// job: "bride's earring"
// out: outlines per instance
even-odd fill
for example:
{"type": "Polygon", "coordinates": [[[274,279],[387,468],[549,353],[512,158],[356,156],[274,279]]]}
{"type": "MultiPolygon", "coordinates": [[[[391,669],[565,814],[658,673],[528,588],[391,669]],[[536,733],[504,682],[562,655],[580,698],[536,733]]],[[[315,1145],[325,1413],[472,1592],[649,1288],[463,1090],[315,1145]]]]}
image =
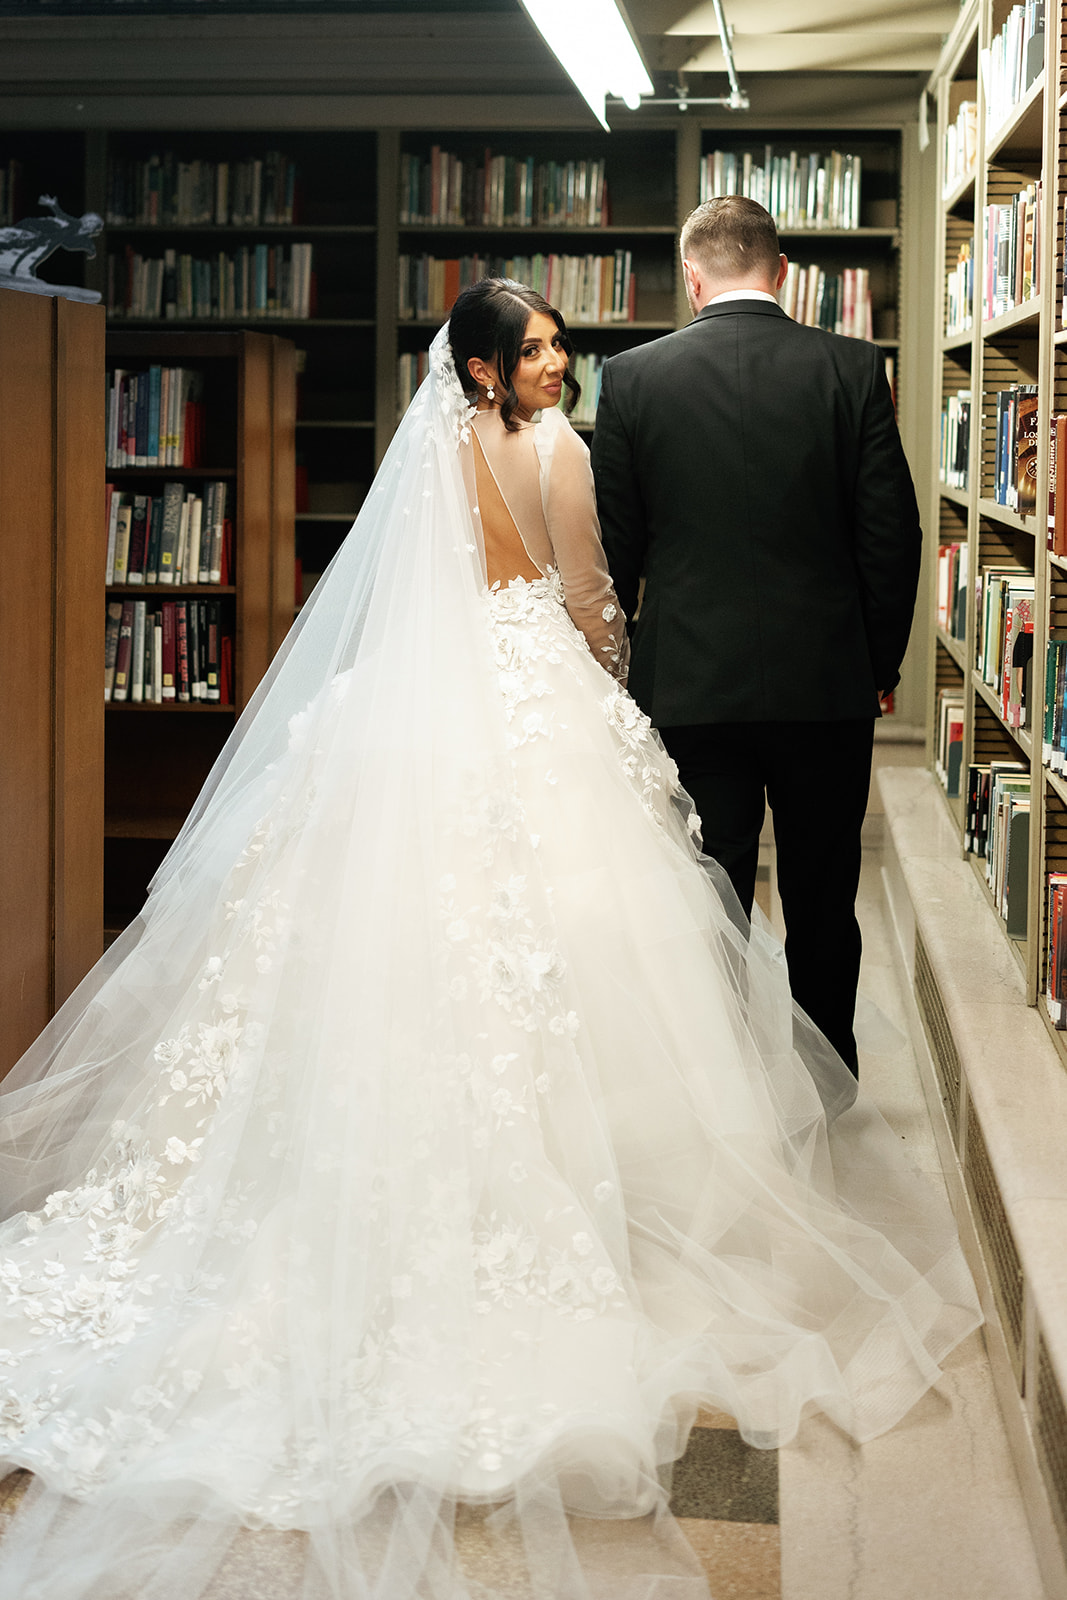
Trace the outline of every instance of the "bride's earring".
{"type": "Polygon", "coordinates": [[[491,382],[486,389],[486,399],[491,402],[495,399],[495,391],[494,386],[491,382]]]}

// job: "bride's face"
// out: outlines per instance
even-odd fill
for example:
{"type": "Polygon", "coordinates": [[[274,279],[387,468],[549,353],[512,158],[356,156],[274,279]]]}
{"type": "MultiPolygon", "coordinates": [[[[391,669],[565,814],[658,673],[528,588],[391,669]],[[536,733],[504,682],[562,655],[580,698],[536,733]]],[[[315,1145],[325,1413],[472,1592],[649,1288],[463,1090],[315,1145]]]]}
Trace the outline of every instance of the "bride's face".
{"type": "Polygon", "coordinates": [[[529,421],[537,410],[554,407],[558,403],[562,390],[562,378],[568,363],[566,351],[562,347],[562,337],[553,319],[544,313],[532,312],[527,322],[518,362],[512,375],[512,384],[519,402],[517,415],[529,421]]]}

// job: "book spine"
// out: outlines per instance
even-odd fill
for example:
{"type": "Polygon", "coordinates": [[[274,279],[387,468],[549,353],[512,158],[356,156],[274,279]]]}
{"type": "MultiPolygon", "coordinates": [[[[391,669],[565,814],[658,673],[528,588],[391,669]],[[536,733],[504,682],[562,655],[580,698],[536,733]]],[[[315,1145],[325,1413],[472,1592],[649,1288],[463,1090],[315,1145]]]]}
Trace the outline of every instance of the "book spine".
{"type": "Polygon", "coordinates": [[[216,703],[220,702],[220,644],[219,640],[220,626],[220,617],[219,602],[209,600],[206,604],[207,619],[206,638],[206,690],[205,699],[209,702],[216,703]]]}
{"type": "Polygon", "coordinates": [[[176,605],[176,680],[177,700],[181,702],[191,702],[189,649],[188,604],[179,601],[176,605]]]}
{"type": "Polygon", "coordinates": [[[175,616],[176,602],[168,601],[162,605],[162,664],[161,699],[165,702],[176,700],[176,625],[175,616]]]}
{"type": "Polygon", "coordinates": [[[130,697],[133,702],[141,702],[145,697],[144,655],[146,626],[146,601],[136,599],[133,603],[132,677],[130,688],[130,697]]]}
{"type": "Polygon", "coordinates": [[[134,610],[134,601],[128,600],[121,603],[121,616],[112,699],[117,702],[127,701],[129,697],[132,661],[134,610]]]}
{"type": "Polygon", "coordinates": [[[123,602],[113,601],[108,603],[106,610],[104,692],[105,703],[111,701],[113,694],[116,670],[123,609],[123,602]]]}

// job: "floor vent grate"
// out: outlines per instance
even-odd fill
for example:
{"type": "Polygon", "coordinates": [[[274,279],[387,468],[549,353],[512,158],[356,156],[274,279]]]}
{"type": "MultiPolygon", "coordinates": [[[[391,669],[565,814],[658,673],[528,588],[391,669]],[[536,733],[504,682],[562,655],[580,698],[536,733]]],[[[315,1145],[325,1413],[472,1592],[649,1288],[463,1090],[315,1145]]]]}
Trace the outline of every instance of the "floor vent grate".
{"type": "Polygon", "coordinates": [[[1023,1277],[1021,1263],[978,1119],[969,1099],[967,1105],[964,1176],[973,1204],[992,1285],[1001,1317],[1001,1323],[1014,1370],[1021,1389],[1023,1360],[1023,1277]]]}
{"type": "Polygon", "coordinates": [[[1049,1358],[1044,1336],[1038,1335],[1038,1366],[1034,1413],[1038,1459],[1048,1492],[1060,1539],[1067,1556],[1067,1408],[1049,1358]]]}
{"type": "Polygon", "coordinates": [[[915,935],[915,973],[914,984],[916,999],[935,1066],[941,1096],[947,1111],[954,1139],[958,1143],[961,1068],[959,1059],[935,976],[919,932],[915,935]]]}

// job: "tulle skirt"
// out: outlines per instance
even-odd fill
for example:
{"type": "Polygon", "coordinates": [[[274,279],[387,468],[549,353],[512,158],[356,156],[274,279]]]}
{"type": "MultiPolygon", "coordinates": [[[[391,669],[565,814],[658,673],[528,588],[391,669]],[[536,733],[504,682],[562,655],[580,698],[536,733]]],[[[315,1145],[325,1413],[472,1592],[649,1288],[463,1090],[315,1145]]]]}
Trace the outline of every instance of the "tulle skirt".
{"type": "Polygon", "coordinates": [[[10,1126],[31,1196],[41,1120],[67,1125],[31,1206],[0,1228],[0,1448],[5,1465],[31,1468],[38,1483],[0,1551],[0,1593],[25,1600],[193,1599],[222,1593],[249,1540],[275,1541],[278,1592],[308,1599],[444,1600],[497,1594],[683,1600],[704,1587],[664,1511],[666,1482],[701,1403],[731,1412],[748,1441],[768,1448],[792,1437],[806,1408],[819,1407],[859,1441],[891,1428],[937,1378],[942,1359],[981,1319],[946,1203],[907,1165],[892,1134],[819,1035],[792,1006],[781,947],[743,918],[724,876],[693,844],[697,822],[647,718],[590,656],[550,578],[482,595],[485,690],[442,705],[428,680],[424,728],[383,718],[372,658],[337,676],[291,725],[289,742],[224,873],[164,886],[63,1047],[69,1066],[13,1104],[10,1126]],[[629,1519],[613,1567],[595,1533],[602,1519],[629,1519]],[[495,718],[500,737],[473,737],[473,717],[495,718]]]}

